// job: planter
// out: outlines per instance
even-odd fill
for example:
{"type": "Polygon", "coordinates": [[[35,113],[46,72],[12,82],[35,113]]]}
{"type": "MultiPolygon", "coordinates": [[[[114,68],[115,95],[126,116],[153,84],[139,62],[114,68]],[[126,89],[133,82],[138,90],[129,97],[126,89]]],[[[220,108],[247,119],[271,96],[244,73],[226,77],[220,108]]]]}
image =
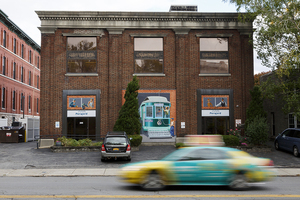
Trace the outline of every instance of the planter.
{"type": "MultiPolygon", "coordinates": [[[[66,152],[92,152],[96,151],[100,152],[101,150],[101,146],[93,146],[77,147],[71,147],[59,146],[55,145],[57,146],[52,146],[50,147],[51,151],[55,153],[66,152]]],[[[131,151],[133,152],[135,151],[139,151],[139,147],[131,147],[131,151]]]]}

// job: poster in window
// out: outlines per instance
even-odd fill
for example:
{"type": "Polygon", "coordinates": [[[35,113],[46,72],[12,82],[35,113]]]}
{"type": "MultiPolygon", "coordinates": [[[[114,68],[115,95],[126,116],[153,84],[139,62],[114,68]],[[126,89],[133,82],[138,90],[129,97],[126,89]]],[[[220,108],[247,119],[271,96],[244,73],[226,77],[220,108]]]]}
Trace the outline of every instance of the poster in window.
{"type": "Polygon", "coordinates": [[[70,110],[95,110],[96,108],[96,96],[92,95],[90,96],[67,96],[67,105],[68,103],[67,109],[70,110]]]}
{"type": "Polygon", "coordinates": [[[228,110],[229,108],[229,95],[202,95],[202,109],[205,110],[219,110],[224,109],[228,110]]]}

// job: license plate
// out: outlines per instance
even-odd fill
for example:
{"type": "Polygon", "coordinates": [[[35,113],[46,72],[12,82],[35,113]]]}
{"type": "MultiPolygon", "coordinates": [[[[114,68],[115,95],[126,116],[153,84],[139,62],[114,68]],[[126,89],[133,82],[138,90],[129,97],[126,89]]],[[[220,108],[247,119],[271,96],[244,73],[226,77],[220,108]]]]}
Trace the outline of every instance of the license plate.
{"type": "Polygon", "coordinates": [[[119,148],[113,148],[113,151],[119,151],[119,148]]]}

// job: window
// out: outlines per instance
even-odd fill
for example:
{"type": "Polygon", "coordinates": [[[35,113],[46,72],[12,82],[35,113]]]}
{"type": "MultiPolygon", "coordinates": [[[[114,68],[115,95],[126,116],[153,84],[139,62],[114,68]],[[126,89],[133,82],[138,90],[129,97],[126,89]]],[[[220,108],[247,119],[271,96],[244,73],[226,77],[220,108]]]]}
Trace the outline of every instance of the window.
{"type": "Polygon", "coordinates": [[[6,49],[6,31],[4,29],[3,34],[3,45],[6,49]]]}
{"type": "Polygon", "coordinates": [[[22,65],[21,70],[21,82],[24,82],[24,69],[22,65]]]}
{"type": "Polygon", "coordinates": [[[37,58],[37,68],[39,68],[39,55],[37,58]]]}
{"type": "Polygon", "coordinates": [[[29,94],[28,101],[28,109],[30,113],[31,111],[31,96],[29,94]]]}
{"type": "Polygon", "coordinates": [[[13,66],[13,79],[16,79],[16,63],[14,61],[13,66]]]}
{"type": "Polygon", "coordinates": [[[200,74],[225,74],[229,73],[228,58],[228,38],[200,38],[200,74]]]}
{"type": "Polygon", "coordinates": [[[37,76],[37,88],[39,88],[39,76],[37,76]]]}
{"type": "Polygon", "coordinates": [[[6,73],[6,58],[7,57],[3,56],[2,69],[2,74],[5,75],[6,73]]]}
{"type": "Polygon", "coordinates": [[[29,62],[32,63],[32,53],[30,49],[29,52],[29,62]]]}
{"type": "Polygon", "coordinates": [[[288,117],[288,127],[291,128],[300,128],[300,122],[294,114],[289,114],[288,117]]]}
{"type": "Polygon", "coordinates": [[[21,57],[24,58],[24,45],[22,43],[21,50],[21,57]]]}
{"type": "Polygon", "coordinates": [[[163,38],[134,38],[134,47],[135,73],[163,73],[163,38]]]}
{"type": "Polygon", "coordinates": [[[149,118],[153,118],[153,115],[152,108],[153,110],[152,106],[146,106],[146,117],[149,118]]]}
{"type": "Polygon", "coordinates": [[[13,91],[12,102],[12,109],[15,110],[15,91],[13,91]]]}
{"type": "Polygon", "coordinates": [[[31,85],[31,71],[29,71],[29,85],[31,85]]]}
{"type": "Polygon", "coordinates": [[[96,62],[97,58],[96,53],[96,37],[68,37],[67,40],[67,73],[96,73],[96,62]]]}
{"type": "Polygon", "coordinates": [[[37,98],[37,109],[36,111],[38,114],[39,110],[39,98],[37,98]]]}
{"type": "Polygon", "coordinates": [[[2,91],[1,100],[2,108],[5,108],[5,89],[3,86],[2,91]]]}
{"type": "Polygon", "coordinates": [[[22,111],[25,109],[23,108],[24,104],[25,96],[23,96],[23,93],[21,93],[20,98],[21,102],[20,100],[20,110],[22,111]]]}
{"type": "Polygon", "coordinates": [[[163,118],[163,111],[162,113],[163,107],[161,106],[155,106],[156,116],[156,118],[163,118]]]}
{"type": "Polygon", "coordinates": [[[16,38],[14,38],[13,43],[13,51],[16,55],[16,38]]]}

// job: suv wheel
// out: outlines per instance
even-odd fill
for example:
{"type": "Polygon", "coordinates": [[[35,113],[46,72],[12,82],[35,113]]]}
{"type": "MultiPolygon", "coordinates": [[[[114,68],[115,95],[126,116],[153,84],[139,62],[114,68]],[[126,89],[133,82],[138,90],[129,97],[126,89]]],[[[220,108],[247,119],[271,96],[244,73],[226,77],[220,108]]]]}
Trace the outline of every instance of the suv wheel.
{"type": "Polygon", "coordinates": [[[106,161],[106,158],[105,157],[101,157],[101,161],[104,162],[106,161]]]}
{"type": "Polygon", "coordinates": [[[275,143],[275,149],[278,150],[279,150],[279,145],[277,141],[275,143]]]}
{"type": "Polygon", "coordinates": [[[299,152],[297,146],[294,146],[293,149],[293,153],[295,157],[298,157],[299,156],[299,152]]]}
{"type": "Polygon", "coordinates": [[[131,161],[131,157],[129,157],[131,156],[127,157],[127,161],[131,161]]]}

